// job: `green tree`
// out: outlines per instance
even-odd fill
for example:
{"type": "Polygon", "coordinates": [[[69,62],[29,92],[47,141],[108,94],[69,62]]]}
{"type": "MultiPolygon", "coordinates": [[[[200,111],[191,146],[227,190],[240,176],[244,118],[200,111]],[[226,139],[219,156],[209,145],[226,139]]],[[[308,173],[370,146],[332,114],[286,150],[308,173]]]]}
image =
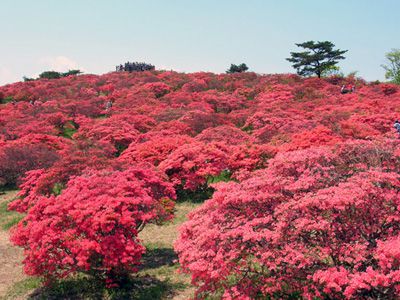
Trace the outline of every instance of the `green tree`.
{"type": "Polygon", "coordinates": [[[23,76],[23,81],[25,82],[34,81],[35,79],[34,78],[30,78],[25,76],[23,76]]]}
{"type": "MultiPolygon", "coordinates": [[[[45,71],[38,75],[40,79],[46,78],[44,79],[57,79],[73,75],[78,75],[82,73],[82,71],[78,70],[69,70],[68,72],[60,73],[61,72],[51,71],[45,71]]],[[[33,80],[35,79],[24,77],[24,81],[28,81],[33,80]]]]}
{"type": "Polygon", "coordinates": [[[230,68],[225,72],[229,74],[234,73],[239,73],[246,72],[248,70],[248,66],[244,63],[243,63],[239,65],[231,64],[230,68]]]}
{"type": "Polygon", "coordinates": [[[392,49],[390,52],[386,53],[385,57],[386,57],[387,61],[388,61],[386,65],[382,65],[382,66],[386,71],[385,77],[393,82],[393,83],[400,84],[400,49],[392,49]]]}
{"type": "Polygon", "coordinates": [[[340,69],[338,66],[332,66],[324,70],[323,71],[321,75],[323,77],[336,76],[340,77],[344,77],[343,71],[342,73],[340,69]]]}
{"type": "Polygon", "coordinates": [[[77,69],[73,69],[75,70],[69,70],[68,72],[62,73],[62,76],[65,77],[73,75],[78,75],[82,73],[83,72],[77,69]]]}
{"type": "Polygon", "coordinates": [[[302,76],[310,76],[316,74],[319,78],[328,70],[332,70],[333,66],[334,68],[338,62],[338,61],[345,58],[343,54],[349,50],[334,50],[335,45],[328,41],[319,42],[310,41],[309,41],[295,45],[297,46],[306,49],[306,51],[300,52],[291,52],[291,57],[287,59],[297,71],[298,74],[302,76]]]}
{"type": "Polygon", "coordinates": [[[58,72],[54,71],[45,71],[40,74],[39,73],[39,78],[44,79],[42,78],[49,79],[57,79],[62,77],[62,74],[58,72]]]}

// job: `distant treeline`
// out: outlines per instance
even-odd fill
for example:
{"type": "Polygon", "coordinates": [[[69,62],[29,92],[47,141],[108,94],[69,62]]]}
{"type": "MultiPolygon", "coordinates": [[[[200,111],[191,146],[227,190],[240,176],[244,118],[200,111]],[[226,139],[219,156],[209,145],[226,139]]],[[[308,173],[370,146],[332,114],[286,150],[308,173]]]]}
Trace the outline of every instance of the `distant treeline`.
{"type": "Polygon", "coordinates": [[[33,78],[29,78],[24,76],[23,78],[25,82],[27,81],[31,81],[39,79],[57,79],[73,75],[77,75],[82,73],[82,71],[78,70],[70,70],[66,72],[49,71],[45,71],[40,74],[39,73],[39,77],[35,79],[33,78]]]}

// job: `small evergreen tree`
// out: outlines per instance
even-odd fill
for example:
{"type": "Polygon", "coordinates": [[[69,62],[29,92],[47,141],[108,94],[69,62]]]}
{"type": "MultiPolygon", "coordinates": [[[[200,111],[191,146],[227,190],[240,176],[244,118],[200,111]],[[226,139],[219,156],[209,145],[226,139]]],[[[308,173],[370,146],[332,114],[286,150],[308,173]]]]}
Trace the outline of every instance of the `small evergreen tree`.
{"type": "Polygon", "coordinates": [[[57,79],[62,77],[62,74],[58,72],[54,71],[45,71],[40,74],[39,73],[39,78],[42,79],[57,79]]]}
{"type": "Polygon", "coordinates": [[[230,68],[225,72],[229,74],[235,73],[239,73],[246,72],[248,70],[248,66],[244,63],[243,63],[239,65],[231,64],[230,68]]]}
{"type": "Polygon", "coordinates": [[[30,78],[25,76],[23,76],[23,81],[25,82],[32,81],[36,80],[34,78],[30,78]]]}
{"type": "Polygon", "coordinates": [[[317,42],[311,41],[307,41],[307,42],[296,44],[299,47],[306,49],[306,51],[302,52],[291,52],[291,57],[287,59],[297,71],[298,74],[302,76],[309,76],[315,74],[320,78],[327,70],[331,70],[338,62],[340,60],[346,58],[342,55],[349,50],[334,50],[335,45],[329,41],[317,42]]]}
{"type": "Polygon", "coordinates": [[[77,69],[73,69],[75,70],[69,70],[68,72],[62,73],[62,76],[65,77],[73,75],[78,75],[82,73],[83,72],[77,69]]]}

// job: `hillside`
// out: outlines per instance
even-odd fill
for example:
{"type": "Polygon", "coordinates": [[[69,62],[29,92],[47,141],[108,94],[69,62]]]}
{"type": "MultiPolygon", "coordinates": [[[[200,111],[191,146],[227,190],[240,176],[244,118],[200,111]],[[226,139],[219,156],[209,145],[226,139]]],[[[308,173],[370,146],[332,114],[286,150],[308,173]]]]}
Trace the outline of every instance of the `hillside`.
{"type": "Polygon", "coordinates": [[[147,247],[137,237],[143,229],[153,226],[169,226],[176,203],[196,202],[196,207],[182,227],[174,247],[181,266],[191,276],[199,298],[206,297],[252,299],[262,296],[285,297],[364,297],[399,295],[399,251],[392,250],[400,241],[400,183],[400,139],[393,127],[394,121],[400,118],[400,89],[392,84],[369,83],[357,78],[304,78],[294,75],[184,73],[151,71],[135,73],[119,72],[100,75],[85,75],[17,83],[0,87],[0,187],[20,189],[19,197],[8,205],[10,209],[27,215],[11,234],[13,243],[25,249],[25,273],[43,277],[49,282],[79,273],[97,274],[109,288],[123,285],[123,274],[136,272],[147,247]],[[354,93],[340,94],[343,84],[356,85],[354,93]]]}

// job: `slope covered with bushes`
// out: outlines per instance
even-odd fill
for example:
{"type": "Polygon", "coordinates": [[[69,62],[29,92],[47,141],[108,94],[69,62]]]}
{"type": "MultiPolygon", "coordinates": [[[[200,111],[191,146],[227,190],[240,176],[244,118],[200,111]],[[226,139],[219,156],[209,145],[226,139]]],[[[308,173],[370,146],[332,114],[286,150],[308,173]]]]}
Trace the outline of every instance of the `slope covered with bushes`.
{"type": "Polygon", "coordinates": [[[99,76],[91,75],[71,76],[50,80],[42,79],[0,87],[0,182],[4,186],[20,186],[19,198],[10,204],[10,209],[28,214],[13,230],[12,241],[25,248],[27,273],[46,277],[49,281],[80,271],[103,278],[110,285],[120,282],[121,277],[136,270],[144,249],[136,235],[148,223],[161,223],[172,218],[175,200],[207,201],[193,212],[181,229],[175,245],[183,269],[192,275],[193,282],[198,288],[197,297],[202,298],[211,294],[226,298],[252,299],[263,296],[284,297],[356,298],[393,297],[400,295],[399,253],[395,249],[399,242],[400,192],[399,176],[400,143],[392,123],[400,117],[400,92],[396,85],[367,83],[360,79],[335,77],[303,79],[295,75],[258,75],[254,73],[229,74],[158,72],[136,73],[117,72],[99,76]],[[355,84],[355,93],[340,94],[342,84],[355,84]],[[53,259],[62,252],[65,259],[53,259]]]}

